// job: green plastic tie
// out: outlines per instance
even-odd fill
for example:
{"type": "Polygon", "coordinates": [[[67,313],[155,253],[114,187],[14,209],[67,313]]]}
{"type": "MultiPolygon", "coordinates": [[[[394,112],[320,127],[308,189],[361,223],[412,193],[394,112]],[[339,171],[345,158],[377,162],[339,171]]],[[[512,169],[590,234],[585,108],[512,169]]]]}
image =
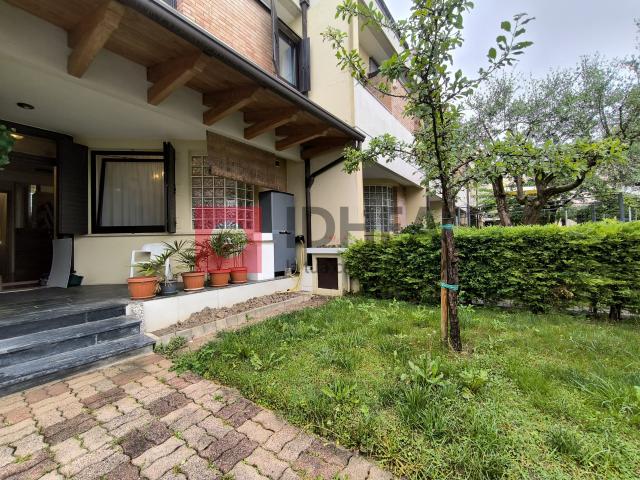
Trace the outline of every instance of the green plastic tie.
{"type": "Polygon", "coordinates": [[[458,291],[459,289],[459,285],[456,285],[448,284],[444,282],[440,282],[440,287],[454,291],[458,291]]]}
{"type": "Polygon", "coordinates": [[[440,227],[444,230],[453,230],[454,226],[453,224],[444,224],[440,227]]]}

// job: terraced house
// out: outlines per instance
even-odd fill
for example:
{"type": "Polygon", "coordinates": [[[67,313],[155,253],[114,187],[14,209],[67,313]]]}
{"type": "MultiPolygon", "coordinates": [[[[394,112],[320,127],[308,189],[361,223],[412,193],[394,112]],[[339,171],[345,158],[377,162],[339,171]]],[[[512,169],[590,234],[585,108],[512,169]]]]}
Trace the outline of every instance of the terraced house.
{"type": "Polygon", "coordinates": [[[427,199],[418,172],[401,160],[370,166],[350,175],[341,170],[343,147],[358,145],[385,131],[410,140],[413,122],[402,115],[403,105],[358,85],[338,67],[331,47],[320,36],[330,24],[349,32],[349,42],[369,59],[370,76],[394,50],[395,36],[335,20],[336,0],[173,0],[0,0],[0,123],[12,128],[15,141],[9,164],[0,174],[0,281],[1,343],[0,383],[8,388],[44,378],[53,372],[145,348],[153,341],[143,334],[176,322],[205,306],[219,306],[294,287],[334,294],[352,288],[340,267],[339,246],[374,231],[392,231],[413,221],[428,204],[439,213],[438,198],[427,199]],[[126,302],[126,282],[136,252],[145,252],[145,246],[194,238],[197,232],[232,227],[250,232],[253,248],[248,284],[137,303],[126,302]],[[81,286],[64,290],[70,270],[83,277],[81,286]],[[303,270],[301,278],[287,274],[303,270]]]}

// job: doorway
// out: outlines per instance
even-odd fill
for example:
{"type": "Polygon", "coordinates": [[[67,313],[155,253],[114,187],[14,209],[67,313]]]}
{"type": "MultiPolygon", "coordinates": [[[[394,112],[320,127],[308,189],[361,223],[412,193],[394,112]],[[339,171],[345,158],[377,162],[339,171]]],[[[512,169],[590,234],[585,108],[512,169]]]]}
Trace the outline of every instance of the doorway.
{"type": "Polygon", "coordinates": [[[52,240],[55,236],[56,214],[56,193],[55,189],[56,167],[56,142],[53,140],[25,135],[18,135],[13,150],[10,155],[10,163],[0,173],[0,289],[5,290],[37,286],[48,273],[51,265],[52,255],[52,240]]]}

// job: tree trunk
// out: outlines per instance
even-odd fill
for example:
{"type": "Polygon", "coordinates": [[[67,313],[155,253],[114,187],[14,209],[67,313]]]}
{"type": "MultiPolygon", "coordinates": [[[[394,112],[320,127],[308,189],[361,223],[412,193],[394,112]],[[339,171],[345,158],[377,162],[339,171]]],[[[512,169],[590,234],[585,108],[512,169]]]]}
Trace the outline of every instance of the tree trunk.
{"type": "Polygon", "coordinates": [[[613,304],[610,306],[609,319],[611,321],[619,322],[621,319],[622,304],[613,304]]]}
{"type": "MultiPolygon", "coordinates": [[[[452,285],[458,285],[458,260],[454,237],[453,230],[448,228],[442,228],[441,241],[442,249],[441,254],[443,258],[442,263],[444,266],[442,278],[442,282],[452,285]]],[[[449,345],[456,351],[462,351],[462,346],[458,317],[457,312],[457,306],[458,294],[457,290],[446,289],[446,307],[446,317],[448,325],[449,335],[449,345]]],[[[454,199],[449,197],[447,193],[443,191],[444,202],[442,219],[443,225],[452,223],[454,216],[454,199]]]]}
{"type": "Polygon", "coordinates": [[[540,222],[542,208],[543,208],[546,202],[537,199],[531,202],[527,202],[524,207],[523,218],[523,225],[538,225],[540,222]]]}
{"type": "Polygon", "coordinates": [[[499,176],[491,181],[498,214],[500,221],[501,226],[512,226],[510,215],[508,210],[508,206],[507,199],[502,176],[499,176]]]}

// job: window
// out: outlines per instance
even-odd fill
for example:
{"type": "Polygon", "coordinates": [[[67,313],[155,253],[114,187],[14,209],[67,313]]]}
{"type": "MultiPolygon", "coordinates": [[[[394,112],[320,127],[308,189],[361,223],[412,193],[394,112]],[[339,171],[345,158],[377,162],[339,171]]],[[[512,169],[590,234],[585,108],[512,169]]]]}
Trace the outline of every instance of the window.
{"type": "Polygon", "coordinates": [[[395,191],[393,187],[385,186],[364,186],[365,231],[370,232],[378,231],[383,232],[389,232],[394,231],[396,226],[395,215],[396,208],[395,191]]]}
{"type": "Polygon", "coordinates": [[[254,228],[254,214],[255,186],[246,183],[218,176],[211,175],[206,156],[193,156],[191,169],[192,205],[192,213],[193,229],[241,228],[250,230],[254,228]]]}
{"type": "Polygon", "coordinates": [[[94,212],[93,233],[165,232],[166,228],[165,163],[163,153],[147,152],[92,152],[93,164],[92,169],[94,192],[93,198],[94,212]]]}
{"type": "Polygon", "coordinates": [[[177,7],[177,0],[162,0],[163,2],[172,8],[176,9],[177,7]]]}
{"type": "Polygon", "coordinates": [[[298,50],[299,40],[295,39],[291,36],[286,34],[280,29],[279,36],[279,76],[289,83],[297,87],[298,85],[298,50]]]}

